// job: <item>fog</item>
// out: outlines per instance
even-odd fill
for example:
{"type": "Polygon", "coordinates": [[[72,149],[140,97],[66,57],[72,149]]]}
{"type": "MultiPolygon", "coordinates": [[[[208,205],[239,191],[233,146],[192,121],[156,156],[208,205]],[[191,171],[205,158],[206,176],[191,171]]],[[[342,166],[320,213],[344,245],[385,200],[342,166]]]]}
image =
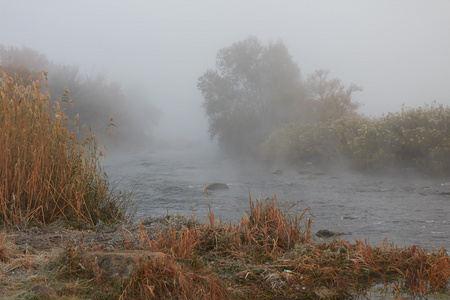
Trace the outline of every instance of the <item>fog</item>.
{"type": "Polygon", "coordinates": [[[263,42],[282,40],[305,77],[317,69],[331,69],[331,76],[340,78],[345,84],[356,83],[364,88],[363,93],[356,93],[354,99],[362,104],[358,112],[375,116],[387,112],[400,110],[402,104],[415,107],[435,100],[439,103],[450,104],[450,89],[448,82],[450,75],[450,17],[450,2],[446,1],[182,1],[41,1],[2,1],[0,13],[0,43],[9,46],[26,46],[45,54],[51,61],[64,64],[76,64],[86,73],[104,73],[108,80],[118,82],[125,89],[135,86],[145,87],[139,94],[147,94],[142,101],[150,101],[163,112],[155,135],[173,139],[200,139],[208,143],[208,124],[201,107],[202,99],[196,85],[198,79],[207,69],[214,68],[217,51],[251,35],[258,37],[263,42]]]}
{"type": "MultiPolygon", "coordinates": [[[[208,120],[201,106],[204,100],[197,86],[198,79],[208,70],[215,68],[217,51],[254,35],[264,45],[281,40],[300,69],[303,81],[316,70],[327,69],[347,87],[352,83],[362,87],[363,91],[352,94],[352,100],[361,104],[357,112],[367,116],[380,116],[384,113],[401,111],[402,106],[415,107],[434,101],[450,106],[450,0],[414,1],[409,0],[363,1],[299,1],[236,0],[218,1],[112,1],[0,0],[0,44],[15,47],[28,47],[43,54],[54,64],[79,66],[80,73],[95,79],[97,73],[105,77],[105,81],[118,83],[129,102],[126,116],[132,115],[134,125],[141,125],[135,134],[140,140],[153,138],[163,150],[129,143],[132,151],[109,154],[104,168],[115,189],[128,191],[133,189],[133,200],[139,205],[138,217],[163,215],[167,212],[186,214],[194,213],[203,219],[210,207],[223,219],[233,220],[248,206],[248,194],[272,196],[276,192],[280,200],[300,201],[304,208],[309,206],[316,217],[313,230],[325,228],[349,233],[349,239],[370,238],[372,242],[382,242],[385,237],[401,245],[421,244],[450,247],[448,198],[450,183],[447,179],[414,176],[410,169],[386,176],[337,170],[322,170],[309,162],[299,169],[273,161],[272,165],[256,164],[245,157],[239,160],[217,154],[218,143],[209,139],[208,120]],[[225,182],[231,189],[223,191],[212,191],[206,200],[205,184],[225,182]],[[178,151],[193,147],[193,152],[178,151]]],[[[446,161],[446,144],[438,143],[436,161],[446,161]]],[[[242,123],[236,122],[236,131],[242,131],[242,123]]],[[[442,127],[448,128],[448,118],[442,127]]]]}

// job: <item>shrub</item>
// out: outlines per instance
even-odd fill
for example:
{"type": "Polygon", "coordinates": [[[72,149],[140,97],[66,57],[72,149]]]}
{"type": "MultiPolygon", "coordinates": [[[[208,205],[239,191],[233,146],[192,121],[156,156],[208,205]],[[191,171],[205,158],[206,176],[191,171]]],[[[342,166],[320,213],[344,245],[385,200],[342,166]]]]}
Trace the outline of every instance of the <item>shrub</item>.
{"type": "Polygon", "coordinates": [[[418,108],[403,108],[401,112],[388,114],[378,118],[356,117],[340,119],[335,121],[323,122],[308,125],[294,124],[285,125],[274,132],[262,145],[262,153],[268,160],[286,160],[300,162],[312,162],[335,161],[339,159],[346,159],[356,168],[367,170],[386,170],[394,167],[411,167],[436,174],[450,174],[450,108],[441,104],[432,103],[418,108]]]}

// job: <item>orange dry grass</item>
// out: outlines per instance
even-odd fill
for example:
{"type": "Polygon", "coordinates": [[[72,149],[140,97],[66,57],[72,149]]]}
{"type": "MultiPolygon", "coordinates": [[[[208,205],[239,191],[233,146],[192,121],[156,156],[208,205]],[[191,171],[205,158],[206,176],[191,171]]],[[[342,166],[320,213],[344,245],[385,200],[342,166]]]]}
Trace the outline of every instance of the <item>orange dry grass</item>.
{"type": "Polygon", "coordinates": [[[125,288],[120,299],[211,299],[231,299],[227,290],[221,281],[213,273],[203,273],[197,272],[187,267],[183,267],[170,257],[163,258],[165,259],[152,260],[140,265],[131,278],[125,288]]]}
{"type": "Polygon", "coordinates": [[[10,258],[8,245],[7,244],[6,233],[2,232],[1,234],[0,232],[0,262],[8,262],[8,261],[10,258]]]}
{"type": "MultiPolygon", "coordinates": [[[[141,226],[140,240],[154,251],[161,251],[188,260],[195,266],[204,254],[209,261],[214,256],[219,266],[225,266],[230,263],[246,261],[249,266],[262,266],[269,275],[252,283],[248,276],[253,272],[246,270],[245,280],[250,285],[255,284],[255,295],[269,290],[279,296],[295,294],[298,287],[305,287],[304,293],[312,295],[324,288],[333,296],[346,298],[364,294],[376,284],[384,284],[384,288],[408,293],[412,296],[422,296],[435,292],[447,292],[450,281],[450,258],[444,249],[436,253],[429,253],[417,246],[406,248],[400,248],[383,244],[373,247],[368,242],[357,241],[353,244],[343,240],[335,240],[326,243],[316,244],[310,239],[311,221],[308,209],[295,213],[291,211],[292,207],[280,208],[275,194],[274,198],[253,202],[250,196],[250,213],[242,217],[239,223],[234,225],[220,223],[210,213],[205,224],[179,230],[171,227],[163,233],[158,233],[150,238],[141,226]],[[281,280],[280,286],[287,284],[293,288],[280,290],[267,276],[281,280]],[[305,218],[305,227],[301,228],[300,221],[305,218]]],[[[245,289],[244,285],[240,284],[240,288],[245,289]]]]}
{"type": "Polygon", "coordinates": [[[384,243],[372,248],[367,242],[357,241],[353,244],[339,240],[316,245],[312,244],[297,248],[290,254],[291,260],[284,260],[277,266],[293,270],[292,281],[297,279],[305,286],[325,286],[339,295],[349,297],[355,293],[363,294],[372,286],[377,283],[383,283],[386,289],[391,288],[399,292],[407,292],[411,295],[423,296],[429,293],[447,291],[450,281],[450,258],[443,249],[437,253],[428,253],[423,249],[417,246],[412,246],[404,249],[392,246],[388,246],[384,243]]]}
{"type": "Polygon", "coordinates": [[[312,219],[307,219],[305,223],[305,228],[302,228],[300,223],[306,214],[311,210],[308,208],[300,213],[292,211],[288,202],[283,210],[279,206],[276,193],[273,198],[268,198],[264,201],[257,200],[253,202],[250,194],[249,196],[250,206],[250,213],[243,216],[240,222],[232,230],[233,235],[238,238],[233,244],[238,246],[237,250],[241,251],[247,248],[252,249],[258,249],[258,252],[265,253],[271,259],[277,258],[293,247],[299,242],[308,242],[310,238],[311,223],[312,219]]]}
{"type": "Polygon", "coordinates": [[[29,81],[26,86],[21,79],[8,77],[0,66],[0,133],[0,223],[12,225],[25,224],[33,220],[44,224],[65,217],[72,217],[83,223],[93,224],[98,219],[102,203],[107,197],[107,182],[100,168],[95,135],[87,130],[87,136],[81,143],[76,139],[77,133],[69,131],[68,118],[59,102],[54,102],[53,108],[50,107],[50,94],[41,92],[39,81],[29,81]]]}
{"type": "MultiPolygon", "coordinates": [[[[300,213],[291,211],[292,207],[288,206],[281,210],[279,206],[276,194],[273,199],[267,198],[265,202],[257,199],[255,203],[250,196],[250,212],[242,217],[238,224],[222,223],[214,218],[214,213],[210,211],[208,215],[208,223],[189,228],[184,227],[179,231],[170,226],[167,230],[154,233],[150,239],[141,222],[139,239],[137,243],[154,251],[161,251],[180,258],[189,259],[194,251],[214,250],[223,254],[235,257],[250,257],[259,261],[265,261],[275,259],[288,251],[300,242],[310,242],[311,218],[306,219],[305,228],[302,228],[300,223],[310,209],[304,210],[300,213]]],[[[129,249],[131,244],[124,235],[129,249]]]]}

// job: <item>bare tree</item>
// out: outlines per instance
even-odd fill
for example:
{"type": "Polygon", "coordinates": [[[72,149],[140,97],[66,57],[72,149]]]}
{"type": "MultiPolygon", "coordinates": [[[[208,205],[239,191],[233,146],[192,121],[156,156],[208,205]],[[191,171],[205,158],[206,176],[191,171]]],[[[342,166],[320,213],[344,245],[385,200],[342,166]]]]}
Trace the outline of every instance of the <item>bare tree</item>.
{"type": "Polygon", "coordinates": [[[352,95],[354,92],[363,91],[362,87],[352,84],[347,87],[342,84],[340,79],[337,78],[329,79],[329,70],[318,70],[308,76],[307,84],[309,95],[305,105],[309,103],[309,108],[307,110],[312,121],[317,121],[334,120],[354,114],[359,107],[359,103],[353,102],[352,99],[352,95]]]}

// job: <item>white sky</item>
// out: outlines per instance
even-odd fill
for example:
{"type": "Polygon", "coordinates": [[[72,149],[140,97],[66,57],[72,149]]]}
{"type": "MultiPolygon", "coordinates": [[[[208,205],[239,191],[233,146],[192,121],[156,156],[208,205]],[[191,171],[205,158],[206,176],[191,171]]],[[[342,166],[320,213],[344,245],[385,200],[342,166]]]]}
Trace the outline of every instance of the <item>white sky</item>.
{"type": "Polygon", "coordinates": [[[416,106],[433,101],[450,105],[450,1],[427,0],[419,1],[408,0],[302,1],[229,0],[223,1],[114,1],[0,0],[0,43],[9,46],[28,46],[46,55],[52,61],[65,64],[77,64],[86,72],[104,72],[108,79],[119,82],[124,88],[137,83],[143,85],[149,100],[165,112],[158,131],[174,138],[207,137],[207,123],[201,108],[202,98],[196,87],[197,79],[209,68],[214,68],[217,51],[251,35],[258,37],[264,42],[281,39],[286,45],[305,77],[316,69],[331,69],[331,76],[340,78],[345,84],[356,83],[365,89],[354,98],[363,105],[360,111],[368,115],[378,115],[383,112],[398,111],[403,103],[409,106],[416,106]]]}

